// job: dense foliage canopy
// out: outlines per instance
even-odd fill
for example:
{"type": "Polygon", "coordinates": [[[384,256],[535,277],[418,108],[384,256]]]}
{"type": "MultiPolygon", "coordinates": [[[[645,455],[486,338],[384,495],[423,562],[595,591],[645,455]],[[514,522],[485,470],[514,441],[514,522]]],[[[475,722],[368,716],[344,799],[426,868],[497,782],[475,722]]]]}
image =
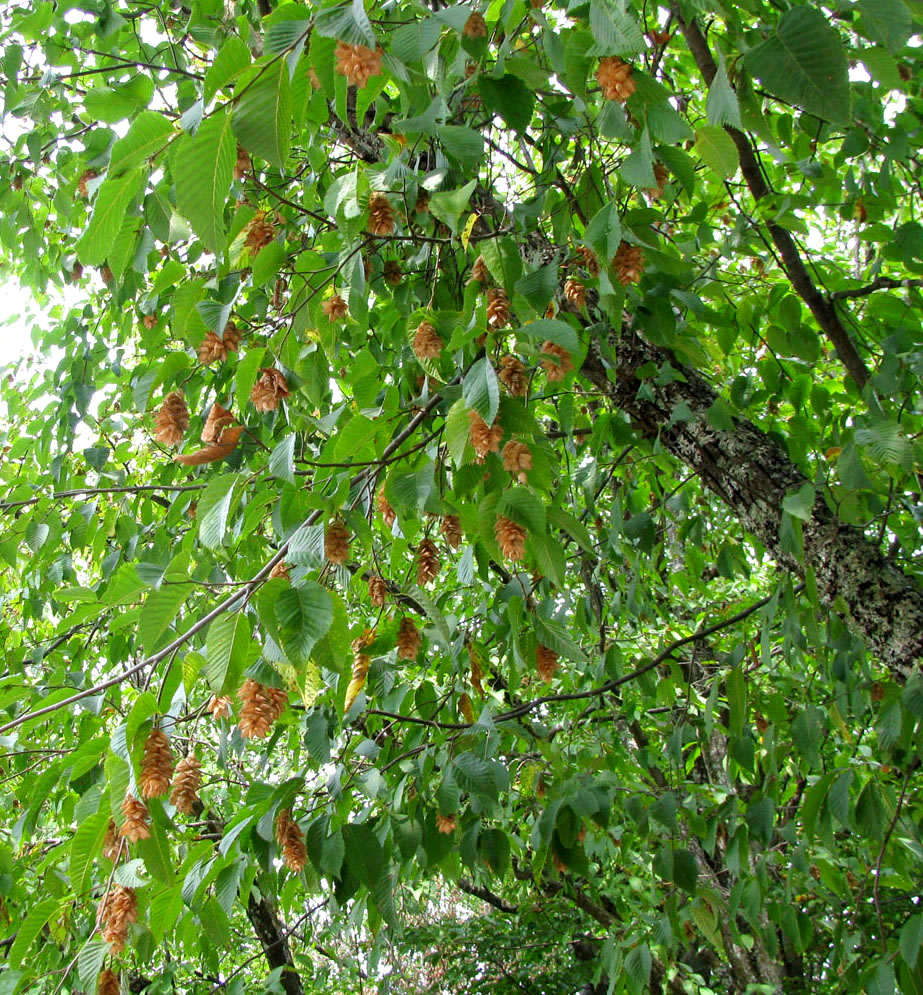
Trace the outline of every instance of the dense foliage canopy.
{"type": "Polygon", "coordinates": [[[922,10],[918,0],[787,2],[564,0],[277,2],[270,0],[11,0],[1,9],[0,251],[8,300],[22,289],[34,350],[5,371],[0,406],[0,994],[285,992],[923,992],[923,569],[923,339],[922,10]]]}

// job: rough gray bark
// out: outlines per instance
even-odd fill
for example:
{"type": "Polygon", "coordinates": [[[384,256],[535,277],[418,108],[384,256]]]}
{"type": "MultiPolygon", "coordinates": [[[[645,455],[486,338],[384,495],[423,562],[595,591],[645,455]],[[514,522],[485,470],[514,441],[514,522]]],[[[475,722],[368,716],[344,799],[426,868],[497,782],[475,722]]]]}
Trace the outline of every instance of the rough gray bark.
{"type": "Polygon", "coordinates": [[[261,944],[265,957],[270,969],[282,967],[281,984],[287,995],[304,995],[304,989],[300,975],[295,968],[286,932],[282,924],[268,900],[264,896],[257,900],[251,892],[247,906],[247,915],[261,944]]]}
{"type": "Polygon", "coordinates": [[[811,520],[803,525],[804,563],[781,547],[782,500],[807,482],[778,442],[745,419],[736,418],[733,430],[719,431],[711,426],[707,413],[718,396],[702,375],[627,328],[609,346],[616,357],[614,369],[597,340],[591,343],[582,373],[617,404],[649,439],[658,437],[665,448],[699,475],[703,483],[731,508],[745,529],[763,544],[771,556],[787,570],[802,576],[807,565],[814,569],[819,598],[826,607],[845,606],[856,632],[863,637],[869,649],[900,679],[906,679],[923,655],[923,593],[914,581],[894,566],[861,531],[840,521],[820,494],[815,501],[811,520]],[[668,362],[683,375],[665,384],[646,379],[644,396],[638,396],[642,382],[636,372],[648,363],[659,367],[668,362]],[[690,421],[669,422],[678,405],[686,405],[693,416],[690,421]]]}

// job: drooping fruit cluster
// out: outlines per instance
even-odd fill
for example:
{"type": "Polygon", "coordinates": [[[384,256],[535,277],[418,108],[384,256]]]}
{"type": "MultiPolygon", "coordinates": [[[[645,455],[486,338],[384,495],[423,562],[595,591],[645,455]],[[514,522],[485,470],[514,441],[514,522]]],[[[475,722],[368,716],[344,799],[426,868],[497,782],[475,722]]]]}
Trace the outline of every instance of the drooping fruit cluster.
{"type": "Polygon", "coordinates": [[[571,277],[565,281],[564,290],[564,296],[570,302],[579,310],[584,309],[586,302],[586,289],[583,283],[575,278],[571,277]]]}
{"type": "Polygon", "coordinates": [[[150,837],[150,817],[147,807],[139,800],[130,794],[126,794],[122,807],[124,821],[120,828],[121,835],[132,843],[150,837]]]}
{"type": "Polygon", "coordinates": [[[384,484],[378,490],[376,496],[376,504],[385,524],[388,529],[392,528],[396,519],[396,513],[386,497],[384,484]]]}
{"type": "Polygon", "coordinates": [[[115,884],[105,896],[98,911],[97,921],[101,925],[103,940],[109,944],[112,952],[118,954],[124,949],[130,926],[137,921],[137,899],[134,889],[115,884]]]}
{"type": "Polygon", "coordinates": [[[371,49],[363,45],[351,45],[338,40],[336,50],[336,72],[346,77],[348,83],[361,89],[366,87],[370,78],[381,74],[382,68],[382,52],[381,48],[371,49]]]}
{"type": "Polygon", "coordinates": [[[552,358],[541,361],[549,382],[557,382],[563,380],[567,373],[573,369],[573,361],[570,353],[561,346],[550,341],[545,341],[542,346],[542,353],[552,358]]]}
{"type": "Polygon", "coordinates": [[[178,390],[168,393],[156,415],[154,436],[157,440],[165,445],[176,445],[181,441],[190,424],[190,416],[182,391],[178,390]]]}
{"type": "Polygon", "coordinates": [[[254,216],[247,224],[244,229],[245,239],[245,247],[250,250],[251,257],[255,258],[263,248],[273,240],[276,230],[275,226],[269,218],[269,212],[259,211],[254,216]]]}
{"type": "Polygon", "coordinates": [[[584,267],[592,278],[598,277],[600,273],[600,267],[598,259],[595,252],[590,248],[586,246],[577,246],[576,251],[579,263],[584,267]]]}
{"type": "Polygon", "coordinates": [[[448,835],[455,831],[457,823],[454,815],[443,815],[440,813],[436,815],[435,823],[438,832],[448,835]]]}
{"type": "Polygon", "coordinates": [[[511,473],[522,484],[527,483],[527,472],[532,469],[532,454],[527,444],[511,440],[504,447],[502,455],[504,469],[511,473]]]}
{"type": "Polygon", "coordinates": [[[266,686],[248,677],[237,693],[242,703],[238,724],[243,738],[254,738],[265,737],[284,712],[288,702],[287,693],[283,690],[266,686]]]}
{"type": "Polygon", "coordinates": [[[231,425],[235,419],[231,411],[216,403],[211,408],[205,422],[201,435],[201,441],[208,443],[216,443],[221,436],[225,428],[231,425]]]}
{"type": "Polygon", "coordinates": [[[432,539],[427,538],[421,541],[417,553],[417,581],[421,586],[430,582],[437,576],[441,566],[440,558],[436,544],[432,539]]]}
{"type": "Polygon", "coordinates": [[[498,377],[512,396],[525,396],[528,390],[528,377],[526,368],[520,360],[511,355],[502,357],[498,377]]]}
{"type": "Polygon", "coordinates": [[[226,361],[228,353],[238,351],[241,335],[235,324],[229,322],[220,338],[214,331],[208,331],[198,349],[198,359],[204,365],[210,365],[216,362],[226,361]]]}
{"type": "Polygon", "coordinates": [[[194,753],[190,753],[180,760],[176,767],[171,787],[170,801],[176,808],[180,812],[187,815],[193,813],[199,801],[198,791],[202,782],[201,765],[194,753]]]}
{"type": "Polygon", "coordinates": [[[494,288],[487,291],[487,324],[489,329],[498,329],[508,325],[510,314],[509,301],[505,292],[502,288],[494,288]]]}
{"type": "Polygon", "coordinates": [[[603,95],[606,99],[623,103],[627,101],[635,91],[636,85],[633,79],[631,66],[616,57],[607,56],[601,59],[595,77],[600,85],[603,95]]]}
{"type": "Polygon", "coordinates": [[[277,368],[261,368],[261,376],[253,386],[250,397],[252,402],[257,410],[264,413],[276,410],[282,400],[290,396],[290,391],[284,375],[277,368]]]}
{"type": "Polygon", "coordinates": [[[495,535],[499,548],[504,556],[513,561],[519,561],[524,558],[526,533],[523,527],[505,516],[499,515],[495,523],[495,535]]]}
{"type": "Polygon", "coordinates": [[[489,271],[485,260],[483,256],[478,256],[473,265],[470,278],[468,282],[477,282],[486,285],[490,279],[489,271]]]}
{"type": "Polygon", "coordinates": [[[639,283],[644,269],[643,253],[640,247],[634,246],[623,240],[620,244],[613,259],[613,266],[616,271],[617,280],[624,286],[634,283],[639,283]]]}
{"type": "Polygon", "coordinates": [[[669,178],[669,171],[663,163],[658,162],[654,164],[653,170],[656,186],[646,191],[652,199],[657,199],[662,196],[664,190],[669,178]]]}
{"type": "Polygon", "coordinates": [[[503,431],[502,426],[496,421],[492,426],[488,426],[484,420],[476,411],[470,410],[468,414],[469,422],[469,440],[478,458],[482,461],[489,452],[499,452],[503,431]]]}
{"type": "Polygon", "coordinates": [[[427,321],[422,321],[417,328],[414,337],[412,348],[414,353],[418,360],[435,359],[439,357],[444,347],[444,343],[433,325],[427,321]]]}
{"type": "Polygon", "coordinates": [[[99,973],[97,981],[97,995],[120,995],[121,991],[120,977],[118,973],[114,972],[110,969],[106,968],[99,973]]]}
{"type": "Polygon", "coordinates": [[[368,231],[374,236],[388,236],[394,233],[395,225],[393,208],[387,195],[383,192],[375,191],[370,194],[369,201],[369,220],[368,231]]]}
{"type": "Polygon", "coordinates": [[[344,713],[349,711],[365,685],[371,661],[371,657],[363,651],[375,640],[375,629],[364,630],[361,636],[352,641],[351,646],[354,656],[350,683],[347,688],[344,704],[344,713]]]}
{"type": "Polygon", "coordinates": [[[551,681],[558,668],[558,654],[551,649],[539,643],[536,652],[536,666],[537,672],[541,680],[548,684],[551,681]]]}
{"type": "Polygon", "coordinates": [[[173,757],[168,737],[160,728],[154,728],[145,742],[139,780],[142,798],[147,799],[160,796],[166,793],[170,786],[174,768],[173,757]]]}
{"type": "Polygon", "coordinates": [[[302,830],[291,816],[290,810],[284,809],[278,813],[275,828],[276,840],[282,851],[284,864],[291,870],[297,873],[304,869],[308,856],[302,830]]]}
{"type": "Polygon", "coordinates": [[[463,538],[460,519],[457,515],[448,514],[442,517],[441,530],[442,534],[449,546],[455,549],[460,547],[463,538]]]}
{"type": "Polygon", "coordinates": [[[384,578],[379,575],[373,574],[368,577],[368,588],[370,599],[373,605],[377,607],[383,607],[387,598],[387,584],[384,578]]]}
{"type": "Polygon", "coordinates": [[[414,660],[418,654],[422,641],[419,631],[411,618],[406,616],[401,619],[397,635],[397,655],[399,659],[414,660]]]}
{"type": "Polygon", "coordinates": [[[219,721],[230,717],[232,703],[230,698],[225,696],[213,696],[206,708],[211,714],[214,721],[219,721]]]}
{"type": "Polygon", "coordinates": [[[484,17],[479,11],[473,11],[468,17],[463,27],[463,33],[466,38],[471,39],[476,39],[486,37],[488,32],[487,25],[484,17]]]}
{"type": "Polygon", "coordinates": [[[331,564],[342,565],[347,561],[349,554],[350,533],[344,522],[339,519],[335,519],[327,524],[325,531],[324,545],[325,557],[331,564]]]}
{"type": "Polygon", "coordinates": [[[344,321],[348,313],[348,305],[345,299],[337,293],[323,301],[322,308],[325,315],[329,320],[339,322],[344,321]]]}

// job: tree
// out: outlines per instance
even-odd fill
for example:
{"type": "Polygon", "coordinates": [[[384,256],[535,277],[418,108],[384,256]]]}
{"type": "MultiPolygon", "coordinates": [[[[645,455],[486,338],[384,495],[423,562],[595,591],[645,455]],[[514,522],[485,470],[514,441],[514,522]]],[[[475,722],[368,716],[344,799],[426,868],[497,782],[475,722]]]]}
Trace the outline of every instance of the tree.
{"type": "Polygon", "coordinates": [[[0,992],[233,992],[923,992],[923,878],[921,488],[923,259],[919,3],[875,0],[821,6],[687,2],[658,8],[616,0],[477,4],[62,1],[8,6],[2,13],[4,146],[0,232],[7,291],[32,295],[34,351],[5,373],[0,554],[5,657],[0,687],[0,992]]]}

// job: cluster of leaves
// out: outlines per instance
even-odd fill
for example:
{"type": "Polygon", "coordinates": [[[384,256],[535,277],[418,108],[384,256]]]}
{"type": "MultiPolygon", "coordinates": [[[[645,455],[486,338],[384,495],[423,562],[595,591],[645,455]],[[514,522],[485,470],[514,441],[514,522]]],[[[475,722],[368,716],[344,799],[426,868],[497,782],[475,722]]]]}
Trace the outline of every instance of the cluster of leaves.
{"type": "Polygon", "coordinates": [[[6,654],[0,684],[0,994],[103,990],[111,968],[135,991],[447,991],[923,991],[923,851],[920,518],[923,228],[920,224],[920,9],[908,0],[845,0],[828,8],[698,0],[655,10],[628,1],[332,4],[68,0],[2,11],[4,165],[0,182],[0,248],[6,273],[35,299],[34,352],[10,369],[3,392],[0,610],[6,654]],[[151,729],[164,729],[177,756],[197,755],[205,777],[193,812],[151,797],[147,838],[106,846],[137,790],[151,729]],[[101,937],[99,911],[116,887],[137,900],[124,951],[101,937]],[[446,880],[467,895],[461,912],[444,898],[446,880]],[[277,840],[279,813],[296,823],[277,840]]]}

